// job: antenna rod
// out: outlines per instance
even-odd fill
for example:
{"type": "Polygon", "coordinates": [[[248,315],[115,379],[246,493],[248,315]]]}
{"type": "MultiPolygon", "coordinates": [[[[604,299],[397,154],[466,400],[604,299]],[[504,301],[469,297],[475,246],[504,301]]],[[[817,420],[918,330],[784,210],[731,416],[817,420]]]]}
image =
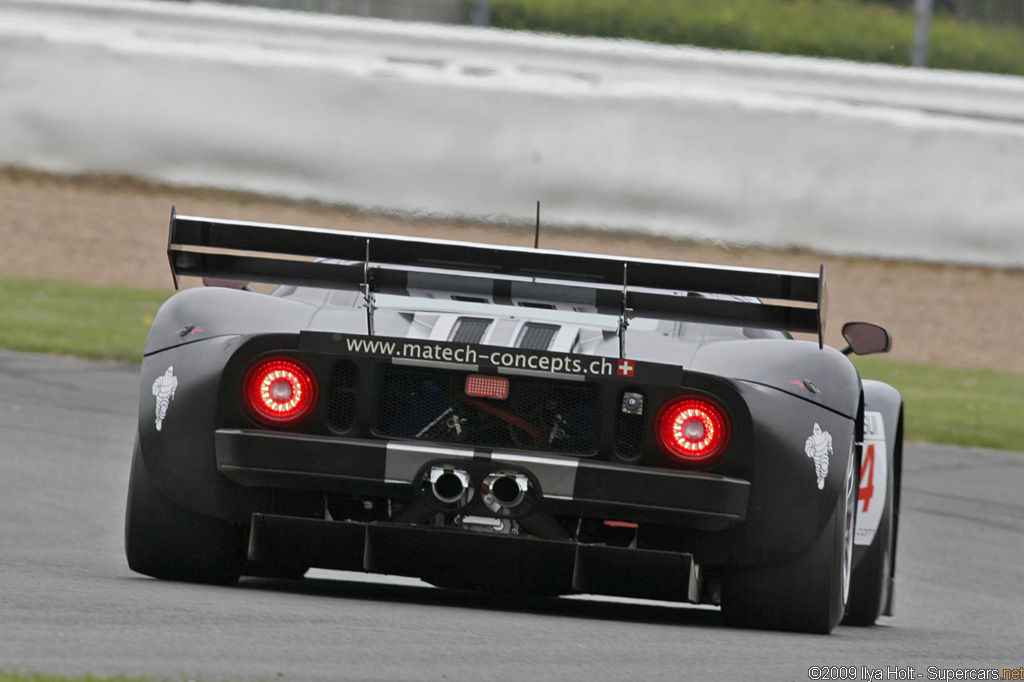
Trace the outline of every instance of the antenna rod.
{"type": "Polygon", "coordinates": [[[534,248],[537,249],[539,248],[540,217],[540,201],[538,200],[536,204],[536,218],[535,239],[534,248]]]}

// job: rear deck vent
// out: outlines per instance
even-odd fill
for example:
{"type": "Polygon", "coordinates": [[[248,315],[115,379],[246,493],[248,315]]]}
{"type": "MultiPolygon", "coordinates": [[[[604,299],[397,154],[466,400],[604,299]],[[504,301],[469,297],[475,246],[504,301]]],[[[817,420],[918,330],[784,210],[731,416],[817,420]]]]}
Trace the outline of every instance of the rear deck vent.
{"type": "Polygon", "coordinates": [[[346,431],[352,428],[356,412],[356,401],[358,386],[358,371],[356,366],[351,360],[344,360],[337,363],[332,370],[328,400],[328,422],[331,428],[338,431],[346,431]]]}
{"type": "Polygon", "coordinates": [[[464,343],[480,343],[491,323],[488,319],[461,317],[457,322],[453,330],[449,340],[453,342],[464,343]]]}
{"type": "Polygon", "coordinates": [[[533,350],[547,350],[558,331],[560,327],[553,325],[546,325],[531,323],[527,323],[522,329],[516,344],[516,347],[533,350]]]}
{"type": "Polygon", "coordinates": [[[511,448],[574,455],[590,455],[596,450],[598,441],[597,404],[597,386],[592,383],[529,377],[515,377],[510,380],[505,399],[493,400],[465,394],[468,373],[388,365],[380,367],[381,374],[376,435],[387,438],[399,438],[483,448],[511,448]]]}
{"type": "MultiPolygon", "coordinates": [[[[627,460],[637,459],[642,453],[645,430],[645,418],[643,412],[628,412],[623,409],[617,412],[615,428],[615,452],[621,458],[627,460]]],[[[623,395],[619,395],[619,402],[622,403],[623,395]]]]}

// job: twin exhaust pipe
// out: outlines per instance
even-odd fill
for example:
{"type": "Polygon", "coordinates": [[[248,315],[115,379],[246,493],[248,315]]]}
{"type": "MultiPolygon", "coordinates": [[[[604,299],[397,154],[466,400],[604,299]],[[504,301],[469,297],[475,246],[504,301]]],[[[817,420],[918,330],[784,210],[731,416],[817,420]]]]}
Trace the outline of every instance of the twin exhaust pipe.
{"type": "MultiPolygon", "coordinates": [[[[480,491],[484,503],[495,511],[514,508],[524,500],[530,488],[529,478],[522,473],[497,471],[489,474],[482,480],[480,491]]],[[[434,498],[444,504],[466,504],[472,496],[471,478],[469,473],[463,469],[433,466],[429,470],[427,479],[434,498]]]]}
{"type": "Polygon", "coordinates": [[[466,494],[470,481],[469,473],[460,469],[447,469],[442,467],[434,466],[429,470],[429,481],[434,497],[444,504],[453,504],[461,501],[466,494]]]}

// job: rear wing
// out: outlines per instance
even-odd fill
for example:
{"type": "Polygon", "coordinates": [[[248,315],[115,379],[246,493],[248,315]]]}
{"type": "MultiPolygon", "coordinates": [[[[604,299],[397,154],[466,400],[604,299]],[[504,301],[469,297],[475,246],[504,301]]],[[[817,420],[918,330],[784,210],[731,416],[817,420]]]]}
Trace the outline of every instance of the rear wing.
{"type": "Polygon", "coordinates": [[[822,346],[827,297],[823,267],[815,274],[673,262],[441,240],[391,236],[177,215],[172,209],[167,252],[176,287],[180,276],[332,288],[360,288],[366,300],[369,334],[373,334],[374,293],[413,295],[440,292],[509,303],[514,299],[556,301],[591,307],[597,312],[619,316],[620,351],[630,318],[638,316],[816,334],[822,346]],[[722,295],[761,300],[722,299],[722,295]]]}

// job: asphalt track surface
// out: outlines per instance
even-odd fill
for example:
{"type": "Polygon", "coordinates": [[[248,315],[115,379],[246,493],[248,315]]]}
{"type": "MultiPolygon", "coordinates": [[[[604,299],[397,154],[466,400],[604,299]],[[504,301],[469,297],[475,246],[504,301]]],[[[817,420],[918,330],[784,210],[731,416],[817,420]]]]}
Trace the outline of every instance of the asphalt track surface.
{"type": "Polygon", "coordinates": [[[125,562],[122,543],[123,512],[138,395],[137,366],[0,353],[0,663],[0,669],[75,674],[144,674],[172,679],[319,680],[808,680],[811,666],[852,666],[883,669],[881,679],[905,679],[911,665],[915,679],[943,679],[948,670],[1020,669],[1024,658],[1024,454],[909,444],[906,454],[897,615],[870,629],[841,627],[829,637],[724,629],[717,610],[657,603],[585,599],[527,600],[444,591],[414,581],[315,571],[301,583],[248,579],[231,588],[160,582],[131,573],[125,562]]]}

